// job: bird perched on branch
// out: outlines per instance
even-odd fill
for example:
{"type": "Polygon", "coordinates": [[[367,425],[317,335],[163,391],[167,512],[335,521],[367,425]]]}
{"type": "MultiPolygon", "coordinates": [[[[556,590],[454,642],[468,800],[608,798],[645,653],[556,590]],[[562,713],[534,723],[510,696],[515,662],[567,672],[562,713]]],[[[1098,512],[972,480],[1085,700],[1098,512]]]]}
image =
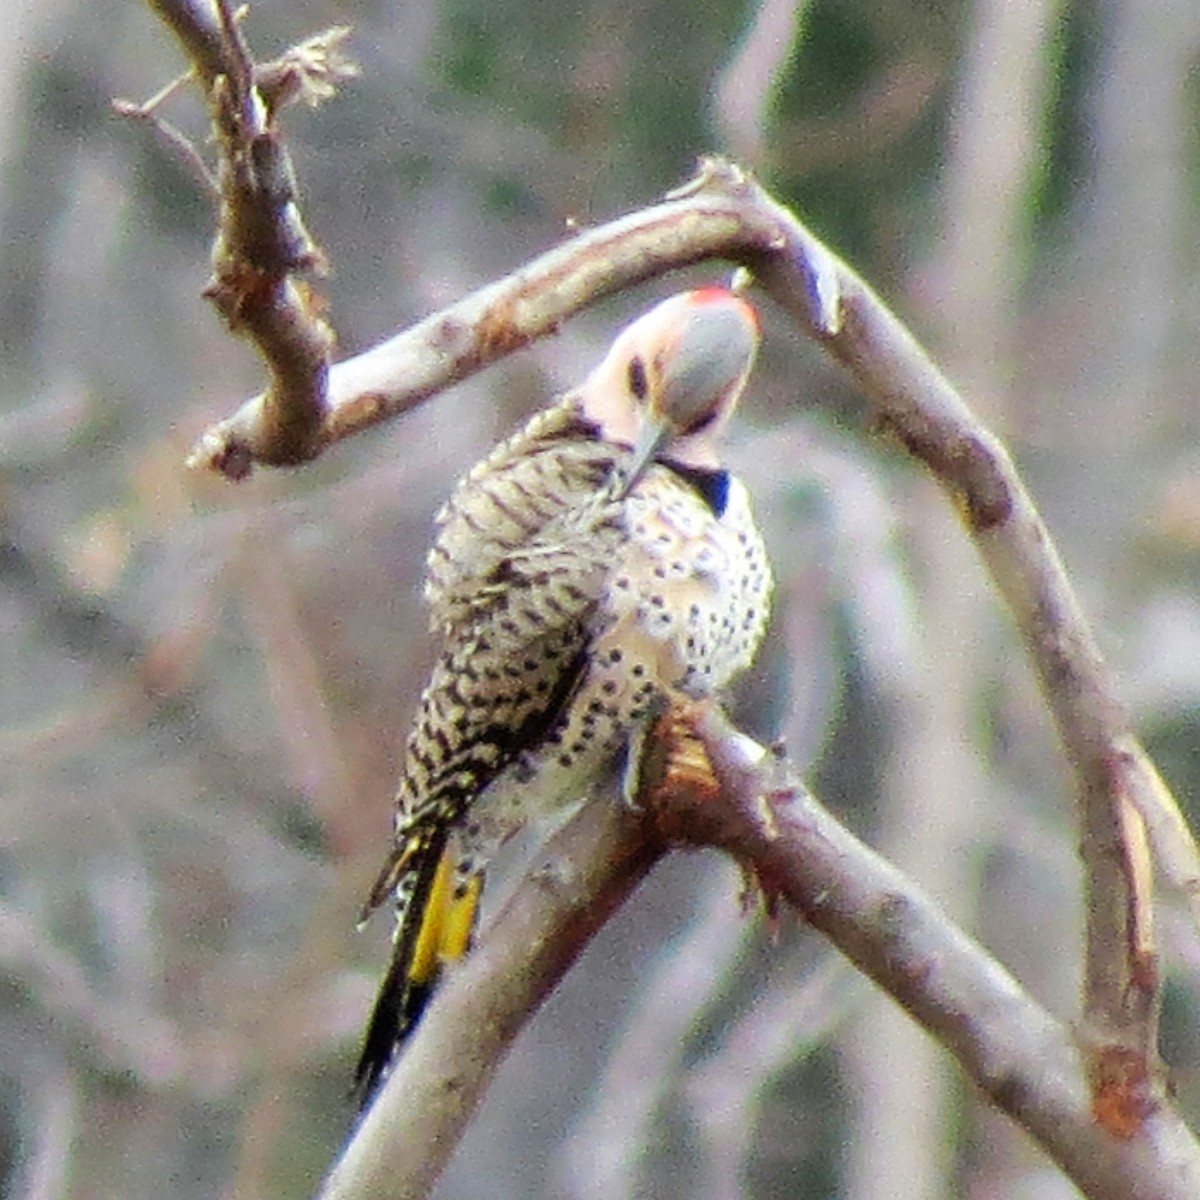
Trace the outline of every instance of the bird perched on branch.
{"type": "Polygon", "coordinates": [[[586,380],[468,472],[437,517],[437,534],[428,558],[425,595],[442,648],[419,704],[399,784],[393,849],[364,909],[364,916],[391,897],[398,911],[392,961],[371,1017],[355,1081],[366,1103],[425,1007],[443,965],[465,954],[472,937],[486,868],[497,846],[527,823],[584,799],[625,766],[625,780],[636,779],[636,757],[649,720],[676,696],[706,697],[750,663],[765,630],[771,585],[770,569],[743,485],[722,469],[717,443],[742,394],[760,341],[757,313],[745,299],[723,288],[709,287],[672,296],[627,326],[586,380]]]}

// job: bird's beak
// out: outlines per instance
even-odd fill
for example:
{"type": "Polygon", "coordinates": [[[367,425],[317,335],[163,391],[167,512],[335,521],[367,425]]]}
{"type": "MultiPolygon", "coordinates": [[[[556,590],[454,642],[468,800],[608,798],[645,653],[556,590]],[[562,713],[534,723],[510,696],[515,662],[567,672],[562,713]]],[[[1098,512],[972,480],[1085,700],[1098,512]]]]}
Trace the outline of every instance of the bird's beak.
{"type": "Polygon", "coordinates": [[[646,411],[643,427],[633,448],[632,456],[621,498],[625,498],[640,479],[670,435],[670,427],[662,416],[652,411],[646,411]]]}

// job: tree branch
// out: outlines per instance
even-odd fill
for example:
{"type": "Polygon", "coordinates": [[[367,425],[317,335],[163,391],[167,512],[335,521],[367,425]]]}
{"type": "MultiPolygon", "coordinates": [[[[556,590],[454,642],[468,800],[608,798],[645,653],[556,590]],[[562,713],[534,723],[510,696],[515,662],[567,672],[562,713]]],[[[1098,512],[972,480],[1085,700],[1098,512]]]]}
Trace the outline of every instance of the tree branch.
{"type": "MultiPolygon", "coordinates": [[[[322,316],[323,303],[299,277],[325,269],[324,256],[311,237],[300,213],[292,164],[276,118],[281,108],[297,98],[313,102],[331,95],[337,82],[357,72],[339,53],[346,29],[334,28],[293,48],[274,62],[258,65],[251,57],[228,0],[151,0],[151,5],[178,37],[203,87],[218,147],[219,224],[212,252],[213,275],[205,291],[232,330],[251,339],[261,355],[271,377],[258,411],[261,433],[253,457],[279,466],[312,458],[325,416],[327,376],[334,343],[333,331],[322,316]]],[[[240,478],[252,463],[241,446],[230,445],[218,466],[229,478],[240,478]]]]}
{"type": "Polygon", "coordinates": [[[643,790],[647,812],[640,817],[613,803],[592,803],[546,847],[545,866],[528,877],[489,927],[477,951],[451,974],[320,1193],[320,1200],[415,1200],[428,1194],[520,1025],[555,986],[591,935],[652,867],[667,843],[717,847],[734,855],[768,892],[823,932],[854,964],[892,994],[952,1055],[992,1102],[1029,1132],[1091,1200],[1189,1200],[1200,1192],[1200,1151],[1170,1106],[1162,1104],[1144,1118],[1137,1138],[1116,1137],[1093,1119],[1084,1064],[1069,1029],[1034,1002],[983,948],[959,931],[919,889],[837,823],[806,791],[790,767],[729,726],[717,711],[699,708],[676,716],[684,725],[664,735],[673,748],[694,731],[714,766],[689,776],[671,767],[656,768],[643,790]]]}
{"type": "Polygon", "coordinates": [[[1082,1064],[1071,1031],[1034,1002],[985,951],[948,921],[938,908],[892,866],[861,845],[808,795],[792,769],[728,726],[718,711],[701,712],[695,725],[713,761],[726,804],[697,803],[686,789],[675,793],[665,815],[667,833],[724,849],[752,868],[768,891],[788,902],[906,1008],[948,1050],[993,1103],[1031,1133],[1085,1194],[1093,1198],[1186,1196],[1200,1188],[1200,1147],[1163,1097],[1143,1111],[1136,1138],[1095,1121],[1092,1066],[1085,1053],[1082,1064]]]}
{"type": "MultiPolygon", "coordinates": [[[[783,238],[773,207],[756,203],[762,195],[742,174],[721,164],[707,169],[691,193],[579,235],[500,281],[478,291],[365,352],[333,366],[329,374],[324,424],[310,447],[314,455],[335,442],[412,408],[431,396],[539,338],[553,333],[563,321],[598,299],[672,269],[721,256],[753,267],[783,238]]],[[[264,420],[269,393],[252,398],[230,417],[204,432],[191,454],[189,465],[226,472],[228,462],[275,461],[270,431],[264,420]]],[[[833,286],[832,260],[815,239],[797,227],[798,271],[813,271],[814,293],[822,302],[808,322],[824,333],[831,332],[838,315],[827,290],[833,286]]]]}
{"type": "MultiPolygon", "coordinates": [[[[728,164],[710,159],[695,182],[666,202],[574,238],[515,273],[331,370],[323,426],[311,443],[313,451],[398,413],[555,328],[562,320],[597,298],[668,269],[719,256],[753,269],[766,291],[848,368],[872,406],[873,424],[925,464],[948,491],[1018,625],[1059,731],[1077,783],[1088,899],[1083,1039],[1094,1048],[1091,1061],[1098,1118],[1131,1133],[1160,1089],[1156,1051],[1158,984],[1151,920],[1152,881],[1146,844],[1146,824],[1168,875],[1200,915],[1200,856],[1177,806],[1135,737],[1048,533],[1002,444],[978,421],[908,332],[865,283],[746,175],[728,164]]],[[[273,455],[267,398],[259,396],[203,436],[191,461],[217,468],[273,455]]]]}
{"type": "Polygon", "coordinates": [[[472,954],[451,972],[321,1190],[321,1200],[414,1200],[427,1195],[445,1166],[513,1039],[577,958],[589,939],[638,885],[664,851],[646,819],[615,803],[590,804],[549,846],[541,859],[548,865],[531,873],[492,923],[472,954]]]}
{"type": "Polygon", "coordinates": [[[927,466],[949,493],[1018,625],[1064,745],[1076,782],[1087,888],[1086,973],[1081,1032],[1095,1117],[1112,1133],[1133,1139],[1165,1106],[1156,1053],[1159,982],[1151,922],[1152,884],[1146,830],[1168,874],[1200,914],[1200,856],[1174,801],[1135,737],[1051,540],[1004,447],[974,416],[906,330],[858,276],[821,246],[790,213],[735,167],[709,160],[696,180],[664,203],[579,236],[515,273],[374,348],[329,369],[332,335],[294,274],[318,266],[320,257],[298,214],[289,160],[276,124],[276,106],[297,93],[286,71],[255,67],[242,42],[227,0],[213,7],[190,0],[151,0],[182,40],[205,86],[220,147],[221,214],[210,294],[234,330],[247,333],[260,346],[271,377],[267,390],[203,436],[191,459],[236,479],[255,463],[301,463],[347,435],[394,415],[542,335],[598,297],[673,268],[718,256],[752,269],[767,292],[848,369],[867,398],[875,425],[927,466]]]}

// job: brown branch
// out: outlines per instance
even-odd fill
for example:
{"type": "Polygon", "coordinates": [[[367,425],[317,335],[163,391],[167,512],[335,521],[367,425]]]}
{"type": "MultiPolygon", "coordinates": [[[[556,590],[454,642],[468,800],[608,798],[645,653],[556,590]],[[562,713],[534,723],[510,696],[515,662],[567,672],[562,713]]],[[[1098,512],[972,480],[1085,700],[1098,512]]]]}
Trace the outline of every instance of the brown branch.
{"type": "MultiPolygon", "coordinates": [[[[213,275],[205,291],[232,330],[252,340],[264,361],[270,378],[260,409],[261,433],[254,458],[279,465],[311,459],[325,418],[327,376],[334,343],[333,332],[322,316],[323,304],[300,276],[325,269],[324,257],[307,230],[299,210],[292,164],[276,118],[283,105],[300,98],[312,103],[333,93],[336,83],[355,72],[339,53],[346,29],[336,28],[300,44],[273,62],[259,65],[252,59],[229,1],[150,0],[152,7],[178,37],[204,90],[218,147],[218,229],[212,252],[213,275]]],[[[248,472],[251,459],[233,445],[219,466],[231,479],[248,472]]],[[[158,120],[159,131],[170,137],[170,127],[158,120]]]]}
{"type": "MultiPolygon", "coordinates": [[[[562,321],[604,296],[672,269],[719,256],[754,265],[782,239],[775,211],[752,202],[759,193],[739,173],[721,168],[705,174],[697,191],[584,233],[500,281],[478,291],[364,353],[334,365],[329,374],[325,422],[311,446],[313,455],[343,438],[413,408],[432,395],[558,328],[562,321]]],[[[227,472],[227,463],[273,462],[272,432],[264,421],[266,397],[261,394],[203,434],[189,460],[190,465],[227,472]]],[[[818,242],[802,234],[805,255],[796,266],[820,270],[825,259],[818,242]]],[[[829,305],[824,315],[835,321],[837,312],[829,305]]]]}
{"type": "Polygon", "coordinates": [[[645,821],[615,803],[589,805],[544,851],[545,867],[530,874],[488,930],[477,949],[451,974],[321,1190],[321,1200],[413,1200],[428,1194],[450,1156],[516,1034],[573,963],[589,939],[641,881],[664,851],[645,821]]]}
{"type": "Polygon", "coordinates": [[[1010,608],[1029,653],[1073,771],[1079,805],[1087,896],[1086,971],[1082,1036],[1093,1049],[1091,1064],[1098,1116],[1126,1134],[1136,1129],[1139,1115],[1161,1092],[1156,1053],[1158,984],[1150,922],[1152,889],[1143,821],[1148,823],[1174,882],[1195,903],[1200,892],[1200,859],[1180,812],[1136,738],[1046,528],[1002,444],[981,425],[903,327],[861,280],[839,270],[844,331],[827,343],[872,401],[875,425],[928,466],[952,498],[997,587],[1010,608]]]}
{"type": "Polygon", "coordinates": [[[698,775],[694,787],[672,768],[666,785],[648,786],[644,818],[605,802],[590,805],[547,847],[544,867],[528,877],[486,932],[478,950],[451,975],[321,1192],[321,1200],[416,1200],[430,1191],[501,1059],[522,1024],[568,969],[587,939],[645,875],[662,852],[663,841],[719,847],[731,853],[778,899],[818,928],[859,968],[892,994],[944,1046],[995,1105],[1028,1130],[1085,1194],[1095,1200],[1189,1200],[1200,1192],[1200,1151],[1168,1104],[1146,1114],[1136,1138],[1117,1138],[1093,1119],[1084,1066],[1070,1030],[1033,1001],[984,949],[960,932],[916,886],[846,831],[807,794],[789,767],[727,725],[718,712],[698,709],[686,719],[702,737],[721,784],[718,793],[698,775]]]}
{"type": "MultiPolygon", "coordinates": [[[[234,329],[249,333],[265,355],[272,378],[268,390],[204,436],[192,459],[237,478],[255,462],[294,463],[313,456],[332,442],[393,415],[541,335],[596,298],[671,268],[718,256],[755,270],[767,291],[848,368],[872,405],[875,425],[927,465],[952,496],[1025,640],[1075,775],[1080,806],[1088,911],[1083,1033],[1097,1118],[1129,1137],[1162,1100],[1156,1055],[1158,979],[1150,919],[1151,887],[1146,826],[1170,875],[1195,906],[1200,903],[1200,857],[1175,804],[1134,736],[1047,532],[1002,445],[977,421],[907,332],[864,283],[813,239],[794,217],[734,167],[710,161],[696,182],[659,206],[580,236],[525,268],[368,352],[327,371],[332,337],[292,274],[317,264],[319,256],[299,217],[287,154],[226,0],[218,4],[219,20],[203,4],[154,2],[182,39],[207,88],[221,151],[221,216],[210,293],[234,329]]],[[[270,77],[275,98],[294,92],[283,69],[270,77]]]]}
{"type": "Polygon", "coordinates": [[[1093,1061],[1085,1044],[1082,1063],[1072,1034],[1022,992],[1018,984],[885,861],[859,845],[809,797],[790,768],[732,730],[717,712],[702,713],[696,726],[709,749],[728,804],[695,804],[686,790],[673,797],[666,832],[725,849],[753,868],[767,890],[789,903],[907,1009],[947,1049],[994,1104],[1028,1130],[1088,1197],[1160,1197],[1193,1195],[1200,1186],[1200,1149],[1160,1091],[1141,1107],[1136,1132],[1096,1121],[1093,1061]]]}
{"type": "MultiPolygon", "coordinates": [[[[307,445],[312,452],[398,413],[542,335],[594,299],[669,269],[717,256],[753,269],[765,289],[848,368],[872,407],[874,425],[925,464],[950,494],[1021,631],[1074,772],[1080,806],[1088,910],[1083,1036],[1091,1047],[1097,1114],[1113,1128],[1131,1132],[1160,1089],[1156,1057],[1158,982],[1150,921],[1152,892],[1145,826],[1171,879],[1200,911],[1200,857],[1177,806],[1137,741],[1050,538],[1003,445],[980,424],[904,327],[860,278],[827,251],[791,214],[736,168],[712,159],[694,182],[664,203],[574,238],[519,271],[331,370],[323,425],[307,445]]],[[[223,470],[277,457],[269,397],[258,397],[204,435],[191,461],[223,470]]]]}

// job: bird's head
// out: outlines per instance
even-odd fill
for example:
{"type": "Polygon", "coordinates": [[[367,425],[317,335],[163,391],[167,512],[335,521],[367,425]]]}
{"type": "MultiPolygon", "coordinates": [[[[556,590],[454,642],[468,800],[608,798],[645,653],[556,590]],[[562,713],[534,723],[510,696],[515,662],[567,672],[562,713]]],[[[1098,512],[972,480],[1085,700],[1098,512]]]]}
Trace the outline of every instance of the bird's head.
{"type": "Polygon", "coordinates": [[[657,456],[669,457],[687,466],[712,469],[720,466],[715,442],[735,409],[753,365],[760,338],[758,314],[747,300],[724,288],[714,286],[674,295],[635,320],[620,333],[605,357],[579,389],[581,412],[600,427],[603,437],[634,448],[634,477],[657,456]]]}

